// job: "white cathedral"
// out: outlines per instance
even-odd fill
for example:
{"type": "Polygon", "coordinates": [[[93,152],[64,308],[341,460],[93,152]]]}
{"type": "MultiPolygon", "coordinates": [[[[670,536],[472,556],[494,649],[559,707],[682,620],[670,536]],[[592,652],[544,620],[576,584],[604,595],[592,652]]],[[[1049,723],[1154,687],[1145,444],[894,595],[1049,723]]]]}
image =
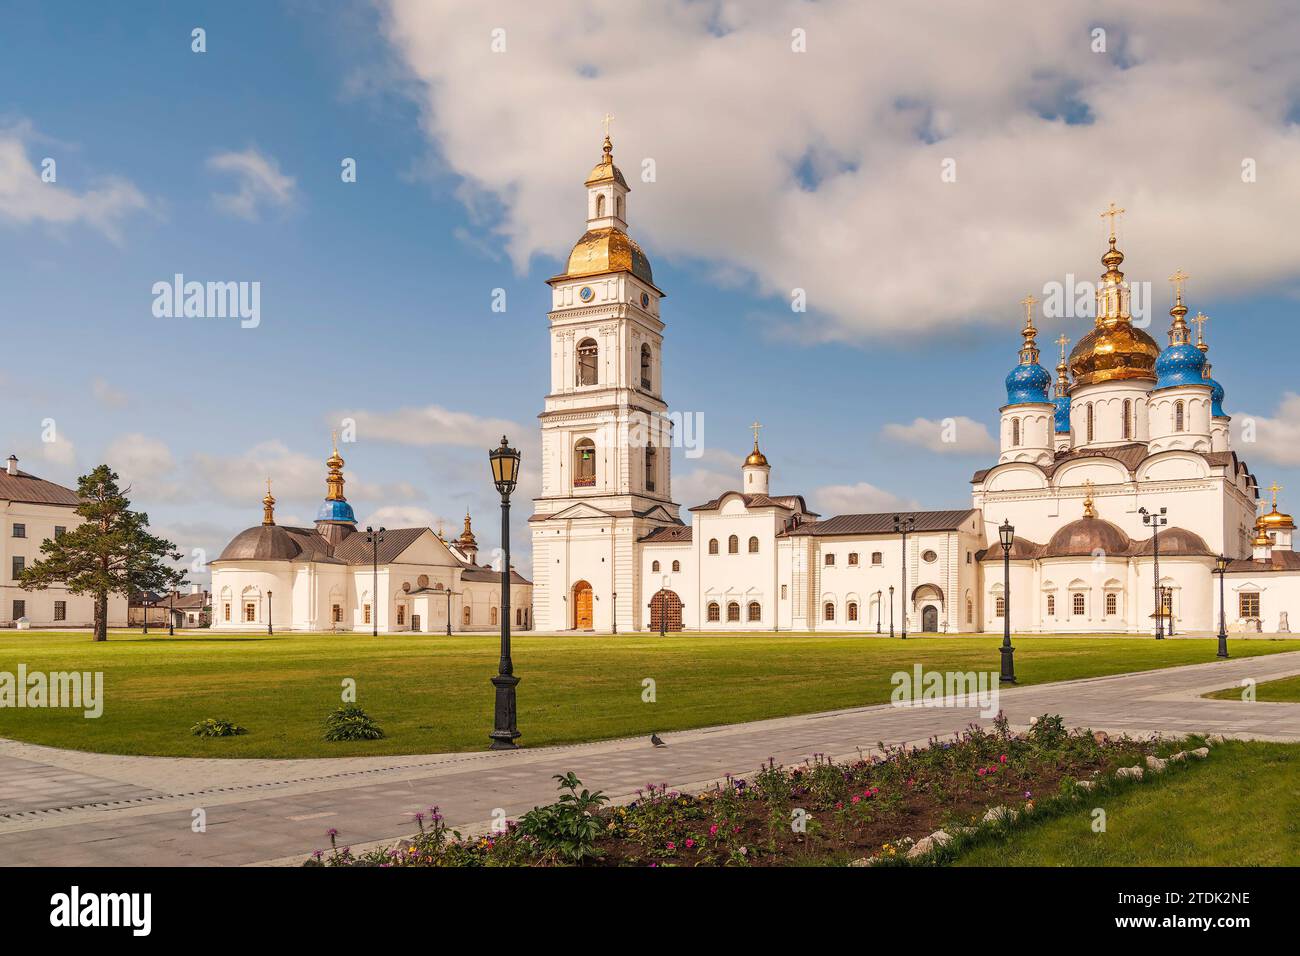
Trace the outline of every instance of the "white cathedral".
{"type": "Polygon", "coordinates": [[[672,422],[662,389],[663,293],[655,284],[648,258],[627,232],[627,186],[606,135],[601,159],[587,178],[587,229],[550,285],[551,387],[541,414],[542,486],[532,519],[535,628],[541,631],[754,630],[890,633],[891,629],[940,633],[1001,632],[1008,612],[998,526],[1007,520],[1016,529],[1009,554],[1010,622],[1017,632],[1150,633],[1157,618],[1176,633],[1218,630],[1217,558],[1226,558],[1224,614],[1230,631],[1288,631],[1288,612],[1300,608],[1300,556],[1292,548],[1293,520],[1278,510],[1275,484],[1271,510],[1256,518],[1259,485],[1231,447],[1223,388],[1211,377],[1201,315],[1193,345],[1179,272],[1167,349],[1134,324],[1113,226],[1102,264],[1095,322],[1065,359],[1064,338],[1055,383],[1040,363],[1030,298],[1018,363],[1007,377],[998,461],[974,474],[968,509],[824,517],[810,511],[802,495],[772,493],[770,465],[756,439],[734,489],[691,509],[687,524],[671,495],[672,422]]]}

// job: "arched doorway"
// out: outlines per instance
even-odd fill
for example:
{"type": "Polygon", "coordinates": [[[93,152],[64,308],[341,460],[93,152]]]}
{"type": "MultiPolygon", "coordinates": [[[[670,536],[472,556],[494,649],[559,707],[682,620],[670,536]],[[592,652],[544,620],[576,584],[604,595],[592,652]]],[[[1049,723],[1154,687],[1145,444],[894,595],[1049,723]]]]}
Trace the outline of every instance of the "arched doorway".
{"type": "Polygon", "coordinates": [[[576,630],[594,630],[593,617],[593,597],[591,585],[584,580],[576,583],[573,587],[573,625],[576,630]]]}
{"type": "Polygon", "coordinates": [[[933,605],[926,605],[922,611],[922,631],[933,633],[938,631],[938,609],[933,605]]]}
{"type": "Polygon", "coordinates": [[[651,612],[650,630],[656,632],[661,630],[678,632],[682,631],[682,602],[680,598],[674,591],[662,589],[652,597],[650,606],[651,612]]]}

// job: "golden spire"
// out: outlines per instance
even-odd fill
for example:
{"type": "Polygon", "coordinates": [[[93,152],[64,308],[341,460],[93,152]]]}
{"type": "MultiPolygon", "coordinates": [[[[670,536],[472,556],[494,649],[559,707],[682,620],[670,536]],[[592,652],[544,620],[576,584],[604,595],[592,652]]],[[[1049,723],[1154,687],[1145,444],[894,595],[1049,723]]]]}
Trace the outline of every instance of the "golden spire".
{"type": "Polygon", "coordinates": [[[345,463],[337,450],[337,432],[332,432],[332,440],[333,452],[326,462],[329,472],[327,478],[327,484],[328,490],[326,500],[332,500],[345,501],[344,488],[344,479],[342,475],[342,469],[345,463]]]}
{"type": "Polygon", "coordinates": [[[1115,219],[1126,212],[1125,208],[1117,208],[1115,203],[1111,201],[1108,209],[1103,211],[1100,215],[1100,218],[1110,218],[1109,231],[1109,240],[1112,247],[1115,243],[1116,239],[1115,219]]]}
{"type": "Polygon", "coordinates": [[[1277,512],[1277,496],[1279,491],[1284,490],[1282,486],[1278,485],[1275,480],[1268,489],[1271,493],[1272,499],[1272,511],[1277,512]]]}
{"type": "Polygon", "coordinates": [[[1025,307],[1026,316],[1025,325],[1021,332],[1024,342],[1020,351],[1021,364],[1026,365],[1036,364],[1039,359],[1039,351],[1036,345],[1036,335],[1037,331],[1034,325],[1033,309],[1038,300],[1031,294],[1020,301],[1025,307]]]}
{"type": "Polygon", "coordinates": [[[1093,497],[1092,493],[1093,489],[1093,483],[1091,479],[1084,481],[1085,493],[1085,498],[1083,504],[1083,517],[1088,518],[1096,518],[1097,514],[1094,505],[1093,497]]]}
{"type": "Polygon", "coordinates": [[[746,466],[754,465],[767,466],[768,462],[765,456],[760,450],[758,436],[759,431],[763,426],[756,420],[749,426],[753,431],[753,449],[749,456],[745,459],[744,464],[746,466]]]}
{"type": "Polygon", "coordinates": [[[458,546],[463,550],[469,549],[477,551],[477,542],[471,528],[471,519],[468,507],[464,519],[463,531],[457,541],[458,546]]]}
{"type": "Polygon", "coordinates": [[[264,515],[262,523],[265,526],[272,526],[275,524],[274,517],[274,507],[276,500],[273,496],[271,490],[271,480],[269,475],[266,480],[267,493],[262,500],[264,507],[264,515]]]}
{"type": "Polygon", "coordinates": [[[1055,341],[1060,348],[1060,359],[1056,367],[1057,377],[1055,391],[1057,397],[1063,396],[1067,393],[1069,384],[1068,373],[1068,364],[1066,356],[1066,349],[1071,340],[1063,334],[1055,341]]]}
{"type": "Polygon", "coordinates": [[[1209,317],[1198,311],[1197,315],[1191,320],[1197,327],[1197,347],[1203,352],[1208,352],[1208,345],[1204,339],[1204,324],[1209,321],[1209,317]]]}
{"type": "Polygon", "coordinates": [[[1118,268],[1124,260],[1124,254],[1116,248],[1115,218],[1126,211],[1111,201],[1109,209],[1101,213],[1102,218],[1110,217],[1109,236],[1109,248],[1100,260],[1106,269],[1097,288],[1097,308],[1096,325],[1114,325],[1120,322],[1128,323],[1131,319],[1129,311],[1129,289],[1124,281],[1124,275],[1118,268]]]}
{"type": "Polygon", "coordinates": [[[1189,276],[1180,269],[1168,278],[1174,286],[1175,292],[1175,303],[1170,310],[1170,314],[1173,320],[1169,333],[1170,346],[1190,344],[1190,330],[1185,320],[1188,310],[1183,301],[1183,286],[1189,276]]]}

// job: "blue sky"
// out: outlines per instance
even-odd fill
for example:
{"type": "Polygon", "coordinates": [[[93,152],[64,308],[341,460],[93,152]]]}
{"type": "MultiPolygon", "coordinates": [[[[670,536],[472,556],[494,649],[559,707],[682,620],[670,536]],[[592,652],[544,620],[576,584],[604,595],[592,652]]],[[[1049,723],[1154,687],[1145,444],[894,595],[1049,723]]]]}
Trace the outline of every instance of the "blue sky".
{"type": "MultiPolygon", "coordinates": [[[[616,154],[632,181],[631,230],[648,252],[666,299],[665,395],[674,409],[705,414],[705,460],[673,459],[679,502],[689,507],[731,476],[758,417],[778,492],[803,492],[817,510],[962,506],[987,453],[949,454],[886,437],[886,425],[964,415],[995,430],[1003,377],[1016,361],[1021,295],[1066,272],[1094,280],[1103,246],[1096,211],[1113,198],[1130,208],[1129,278],[1154,280],[1156,340],[1165,342],[1171,245],[1191,259],[1193,307],[1210,314],[1211,357],[1231,415],[1259,415],[1266,441],[1244,453],[1259,478],[1298,488],[1295,410],[1286,412],[1297,265],[1249,216],[1294,222],[1293,182],[1261,186],[1263,212],[1227,215],[1200,190],[1162,196],[1164,171],[1091,163],[1115,196],[1086,181],[1019,231],[998,187],[966,186],[958,209],[920,188],[873,225],[853,202],[866,176],[981,138],[1034,122],[1071,137],[1104,122],[1113,79],[1142,67],[1087,65],[1053,107],[1035,89],[990,92],[982,108],[956,100],[934,76],[922,91],[881,97],[905,113],[920,96],[929,117],[889,161],[873,154],[892,121],[846,94],[825,122],[772,115],[781,146],[732,142],[716,104],[672,87],[679,70],[641,50],[634,96],[616,54],[529,47],[506,75],[484,80],[469,66],[439,82],[440,63],[422,51],[436,33],[450,62],[482,43],[495,14],[521,45],[541,27],[508,4],[449,33],[421,19],[435,14],[396,0],[392,4],[234,3],[6,7],[0,49],[0,142],[36,169],[45,156],[57,160],[57,183],[34,185],[0,164],[0,305],[7,356],[2,436],[27,470],[67,483],[106,457],[135,484],[137,503],[184,548],[213,548],[260,517],[261,471],[275,477],[282,518],[308,522],[322,493],[330,428],[340,412],[381,416],[430,407],[469,418],[403,442],[367,440],[342,448],[359,517],[399,524],[477,514],[481,543],[496,543],[484,438],[497,420],[516,424],[518,444],[531,449],[549,373],[545,281],[583,230],[583,177],[599,156],[601,114],[613,111],[616,154]],[[242,330],[234,320],[153,317],[151,286],[179,272],[192,279],[261,282],[261,326],[242,330]],[[809,281],[809,313],[791,315],[784,264],[823,244],[830,251],[865,234],[863,250],[809,281]],[[638,156],[675,147],[656,138],[696,122],[712,132],[690,145],[708,172],[675,161],[658,185],[635,181],[638,156]],[[244,182],[213,159],[233,155],[268,162],[285,195],[254,191],[243,216],[226,201],[244,182]],[[702,211],[690,191],[719,167],[741,195],[702,211]],[[587,91],[571,108],[546,86],[556,63],[587,91]],[[547,102],[544,133],[512,108],[547,102]],[[660,82],[672,108],[658,112],[644,87],[660,82]],[[42,446],[42,421],[54,418],[63,445],[42,446]],[[357,159],[358,182],[340,181],[342,158],[357,159]],[[207,53],[192,53],[190,30],[207,30],[207,53]],[[72,195],[71,213],[32,189],[72,195]],[[490,311],[492,289],[507,290],[508,311],[490,311]],[[862,141],[836,142],[846,125],[861,126],[862,141]],[[956,255],[945,239],[971,237],[956,255]]],[[[662,18],[691,41],[724,44],[693,54],[700,70],[764,28],[757,16],[725,26],[692,10],[662,18]]],[[[1081,336],[1090,320],[1043,320],[1044,366],[1054,367],[1056,335],[1081,336]]],[[[1192,111],[1178,119],[1189,152],[1218,133],[1192,111]]],[[[1294,112],[1280,109],[1270,128],[1285,151],[1297,148],[1294,112]]],[[[1027,161],[1008,177],[1020,188],[1051,173],[1027,161]]],[[[771,4],[778,45],[792,23],[771,4]]],[[[516,508],[516,550],[523,549],[525,507],[516,508]]],[[[1278,97],[1300,89],[1278,75],[1278,97]]]]}

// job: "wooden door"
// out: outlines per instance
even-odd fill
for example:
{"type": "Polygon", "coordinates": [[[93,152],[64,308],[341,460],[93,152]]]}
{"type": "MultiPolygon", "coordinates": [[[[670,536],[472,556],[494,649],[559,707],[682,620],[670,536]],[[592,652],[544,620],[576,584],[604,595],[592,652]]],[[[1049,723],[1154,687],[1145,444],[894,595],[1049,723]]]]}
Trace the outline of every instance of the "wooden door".
{"type": "Polygon", "coordinates": [[[593,630],[593,596],[590,584],[584,581],[579,581],[574,587],[574,601],[575,629],[584,630],[593,630]]]}

